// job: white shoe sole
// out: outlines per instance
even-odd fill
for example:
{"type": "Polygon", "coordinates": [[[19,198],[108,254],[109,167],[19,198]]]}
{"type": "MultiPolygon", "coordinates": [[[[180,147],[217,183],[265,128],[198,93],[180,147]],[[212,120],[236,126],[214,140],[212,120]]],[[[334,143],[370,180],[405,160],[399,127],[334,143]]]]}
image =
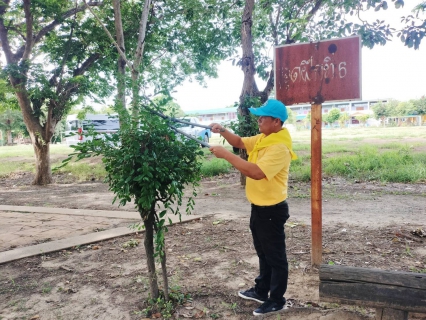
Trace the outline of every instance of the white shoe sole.
{"type": "Polygon", "coordinates": [[[256,316],[260,316],[273,314],[281,312],[286,309],[287,309],[287,306],[282,307],[284,308],[274,311],[273,311],[266,313],[257,313],[254,311],[253,310],[253,315],[256,316]]]}
{"type": "Polygon", "coordinates": [[[255,301],[259,303],[263,303],[267,300],[262,301],[264,300],[255,299],[257,298],[248,297],[242,294],[240,293],[242,292],[238,292],[238,296],[244,299],[249,300],[255,301]]]}

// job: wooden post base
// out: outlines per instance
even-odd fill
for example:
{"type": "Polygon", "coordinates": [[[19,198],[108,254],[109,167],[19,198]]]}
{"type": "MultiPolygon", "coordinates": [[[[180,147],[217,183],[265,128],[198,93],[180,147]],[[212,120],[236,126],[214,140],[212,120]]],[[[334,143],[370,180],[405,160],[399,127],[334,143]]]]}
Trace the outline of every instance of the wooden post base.
{"type": "Polygon", "coordinates": [[[376,315],[375,320],[407,320],[408,318],[408,312],[406,311],[388,308],[376,308],[376,315]]]}

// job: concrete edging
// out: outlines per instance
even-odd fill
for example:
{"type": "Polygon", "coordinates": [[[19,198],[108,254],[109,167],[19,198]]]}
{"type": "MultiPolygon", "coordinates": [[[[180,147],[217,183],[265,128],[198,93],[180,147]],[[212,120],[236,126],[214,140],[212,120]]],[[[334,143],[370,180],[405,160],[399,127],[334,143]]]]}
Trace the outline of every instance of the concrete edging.
{"type": "MultiPolygon", "coordinates": [[[[24,258],[67,249],[75,246],[93,243],[139,232],[144,232],[144,230],[132,230],[127,227],[121,227],[108,230],[53,241],[6,251],[0,253],[0,264],[2,264],[24,258]]],[[[66,214],[75,215],[96,216],[110,218],[136,219],[140,220],[140,215],[136,212],[111,211],[97,210],[85,210],[73,209],[53,208],[18,206],[12,206],[0,205],[0,211],[30,212],[54,214],[66,214]]],[[[170,217],[172,224],[189,222],[200,218],[200,216],[182,215],[180,221],[177,216],[171,215],[170,217]]]]}

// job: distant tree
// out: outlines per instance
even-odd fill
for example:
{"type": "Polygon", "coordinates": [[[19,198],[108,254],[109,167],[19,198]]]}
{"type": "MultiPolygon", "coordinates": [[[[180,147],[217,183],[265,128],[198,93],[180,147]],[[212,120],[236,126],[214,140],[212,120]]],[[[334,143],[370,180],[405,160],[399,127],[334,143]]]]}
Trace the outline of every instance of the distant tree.
{"type": "Polygon", "coordinates": [[[286,123],[293,124],[297,123],[296,122],[296,115],[294,111],[289,108],[287,108],[288,115],[288,119],[287,119],[286,123]]]}
{"type": "Polygon", "coordinates": [[[398,116],[403,116],[412,115],[414,111],[414,106],[412,102],[413,101],[401,101],[403,102],[399,102],[399,103],[397,106],[394,114],[390,114],[393,116],[393,115],[398,116]]]}
{"type": "Polygon", "coordinates": [[[51,140],[52,143],[61,143],[63,138],[65,134],[66,128],[66,119],[62,119],[57,125],[53,136],[51,140]]]}
{"type": "Polygon", "coordinates": [[[3,74],[1,78],[0,76],[0,112],[4,112],[8,109],[15,110],[19,110],[19,106],[17,98],[15,94],[14,90],[8,82],[6,78],[5,78],[3,74]]]}
{"type": "Polygon", "coordinates": [[[384,127],[385,125],[385,119],[391,115],[390,112],[389,106],[382,102],[380,102],[372,106],[375,118],[381,120],[383,124],[384,127]]]}
{"type": "Polygon", "coordinates": [[[370,117],[370,115],[366,114],[364,115],[357,116],[355,117],[363,127],[364,126],[365,126],[367,121],[370,117]]]}
{"type": "Polygon", "coordinates": [[[311,122],[311,114],[310,110],[304,119],[303,118],[303,123],[305,127],[309,127],[311,122]]]}
{"type": "Polygon", "coordinates": [[[392,116],[397,116],[399,111],[398,108],[399,103],[400,105],[400,101],[393,99],[389,99],[385,104],[385,105],[388,110],[389,115],[392,116]]]}
{"type": "Polygon", "coordinates": [[[339,119],[340,115],[340,110],[336,108],[332,108],[327,114],[326,121],[331,125],[339,119]]]}
{"type": "Polygon", "coordinates": [[[415,109],[416,114],[421,115],[426,115],[426,96],[422,96],[420,99],[414,100],[413,101],[414,111],[415,109]]]}
{"type": "Polygon", "coordinates": [[[22,115],[20,115],[19,106],[18,101],[12,87],[10,85],[5,78],[1,77],[0,80],[0,130],[4,131],[6,135],[6,144],[13,144],[13,134],[21,131],[26,132],[26,130],[22,130],[22,126],[26,127],[23,122],[22,115]]]}
{"type": "Polygon", "coordinates": [[[346,122],[351,119],[350,115],[346,112],[342,112],[339,117],[338,120],[338,122],[341,128],[345,127],[346,122]]]}
{"type": "Polygon", "coordinates": [[[13,143],[13,133],[17,134],[19,132],[24,132],[22,127],[26,128],[22,118],[22,114],[19,110],[7,109],[0,113],[0,129],[6,132],[6,134],[7,144],[12,145],[13,143]]]}

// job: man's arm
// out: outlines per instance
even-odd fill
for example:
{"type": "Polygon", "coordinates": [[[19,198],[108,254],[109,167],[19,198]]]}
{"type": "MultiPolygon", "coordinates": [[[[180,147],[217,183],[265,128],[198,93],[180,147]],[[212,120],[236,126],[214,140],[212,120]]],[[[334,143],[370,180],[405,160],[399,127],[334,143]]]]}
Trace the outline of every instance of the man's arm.
{"type": "Polygon", "coordinates": [[[251,163],[247,161],[232,153],[223,147],[221,146],[212,146],[209,150],[218,158],[222,158],[229,162],[232,165],[243,174],[248,177],[255,180],[260,180],[266,177],[266,176],[257,164],[251,163]]]}
{"type": "Polygon", "coordinates": [[[231,145],[240,149],[246,149],[241,137],[229,131],[221,125],[217,123],[213,123],[209,125],[211,127],[211,131],[215,133],[220,133],[223,138],[231,145]]]}

